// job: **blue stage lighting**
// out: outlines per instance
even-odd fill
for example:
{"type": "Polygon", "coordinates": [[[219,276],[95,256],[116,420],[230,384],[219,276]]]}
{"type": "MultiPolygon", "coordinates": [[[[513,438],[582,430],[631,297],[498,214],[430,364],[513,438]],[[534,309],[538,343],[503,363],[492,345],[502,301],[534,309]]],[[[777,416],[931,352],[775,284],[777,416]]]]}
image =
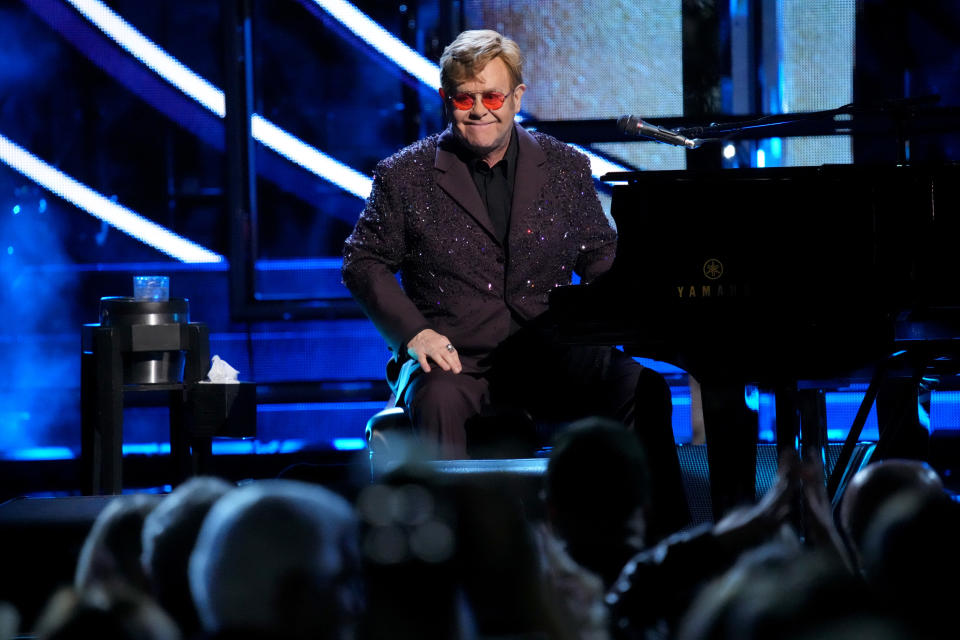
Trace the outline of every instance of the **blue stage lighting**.
{"type": "Polygon", "coordinates": [[[67,0],[73,7],[108,36],[148,67],[189,96],[220,117],[225,116],[225,102],[223,92],[189,69],[142,34],[99,0],[67,0]]]}
{"type": "MultiPolygon", "coordinates": [[[[136,58],[171,84],[222,119],[225,115],[225,99],[223,91],[216,87],[188,68],[150,40],[99,0],[66,0],[78,11],[105,34],[136,58]]],[[[251,119],[251,131],[253,138],[287,159],[360,198],[366,198],[369,194],[372,183],[371,179],[300,140],[261,116],[254,114],[251,119]]]]}
{"type": "Polygon", "coordinates": [[[369,194],[372,187],[372,179],[311,146],[259,115],[253,114],[251,120],[251,131],[253,138],[289,160],[361,199],[365,199],[369,194]]]}
{"type": "Polygon", "coordinates": [[[361,39],[423,83],[437,91],[440,87],[438,66],[397,38],[350,3],[344,0],[313,0],[316,4],[361,39]]]}
{"type": "Polygon", "coordinates": [[[21,174],[83,210],[140,241],[180,261],[190,263],[217,263],[225,261],[224,257],[176,234],[165,228],[114,202],[41,160],[0,134],[0,160],[21,174]]]}
{"type": "Polygon", "coordinates": [[[747,408],[752,411],[758,412],[760,408],[760,393],[758,387],[751,385],[746,385],[744,391],[744,401],[747,408]]]}
{"type": "Polygon", "coordinates": [[[590,162],[592,176],[598,179],[607,173],[614,172],[624,172],[629,171],[629,169],[608,160],[594,153],[583,147],[568,143],[569,145],[587,156],[590,162]]]}
{"type": "MultiPolygon", "coordinates": [[[[99,0],[67,0],[78,11],[123,48],[163,78],[221,118],[225,115],[224,93],[185,66],[143,35],[99,0]]],[[[369,195],[372,184],[371,178],[334,159],[292,135],[260,115],[254,114],[251,120],[251,131],[253,138],[287,159],[363,200],[369,195]]],[[[424,84],[434,89],[439,89],[439,67],[398,39],[350,3],[343,0],[314,0],[317,5],[372,47],[424,84]]],[[[589,156],[594,177],[598,178],[607,172],[628,170],[582,148],[576,147],[589,156]]]]}
{"type": "Polygon", "coordinates": [[[67,447],[55,446],[48,446],[46,447],[33,447],[14,449],[7,449],[0,454],[0,459],[7,460],[19,460],[23,461],[44,460],[69,460],[75,457],[71,449],[67,447]]]}
{"type": "Polygon", "coordinates": [[[332,442],[334,449],[342,451],[361,450],[366,447],[366,441],[362,438],[334,438],[332,442]]]}

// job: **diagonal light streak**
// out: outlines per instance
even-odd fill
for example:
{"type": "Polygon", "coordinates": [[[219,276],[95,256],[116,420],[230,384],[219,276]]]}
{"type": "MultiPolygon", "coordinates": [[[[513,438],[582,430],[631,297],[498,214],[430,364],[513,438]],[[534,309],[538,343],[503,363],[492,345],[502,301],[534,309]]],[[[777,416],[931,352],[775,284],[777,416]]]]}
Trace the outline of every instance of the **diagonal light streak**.
{"type": "MultiPolygon", "coordinates": [[[[131,54],[167,81],[220,117],[224,117],[225,101],[223,92],[181,63],[146,37],[99,0],[66,0],[80,13],[131,54]]],[[[368,197],[372,183],[370,178],[304,142],[261,116],[253,114],[251,124],[251,132],[254,138],[272,150],[318,176],[361,198],[368,197]]],[[[321,8],[362,40],[433,90],[439,88],[439,67],[397,38],[346,0],[312,0],[321,8]]],[[[625,167],[617,165],[582,147],[575,147],[589,157],[594,178],[611,171],[627,171],[625,167]]]]}
{"type": "Polygon", "coordinates": [[[361,39],[424,84],[436,90],[440,88],[439,67],[406,44],[358,9],[355,5],[345,0],[312,0],[321,8],[361,39]]]}
{"type": "Polygon", "coordinates": [[[92,215],[144,243],[176,259],[190,263],[218,263],[226,261],[224,257],[178,235],[158,224],[116,203],[45,162],[0,134],[0,160],[26,177],[92,215]]]}
{"type": "Polygon", "coordinates": [[[65,0],[108,36],[149,68],[221,118],[225,117],[225,99],[222,91],[191,70],[150,40],[99,0],[65,0]]]}
{"type": "Polygon", "coordinates": [[[286,158],[307,170],[358,197],[364,199],[370,194],[372,179],[315,148],[289,133],[270,121],[257,114],[251,116],[251,136],[286,158]]]}
{"type": "MultiPolygon", "coordinates": [[[[225,116],[225,99],[223,91],[194,72],[150,40],[106,5],[100,0],[65,0],[115,42],[168,82],[221,118],[225,116]]],[[[265,118],[254,113],[251,119],[251,132],[254,139],[298,165],[360,198],[367,198],[372,184],[372,179],[302,141],[265,118]]]]}

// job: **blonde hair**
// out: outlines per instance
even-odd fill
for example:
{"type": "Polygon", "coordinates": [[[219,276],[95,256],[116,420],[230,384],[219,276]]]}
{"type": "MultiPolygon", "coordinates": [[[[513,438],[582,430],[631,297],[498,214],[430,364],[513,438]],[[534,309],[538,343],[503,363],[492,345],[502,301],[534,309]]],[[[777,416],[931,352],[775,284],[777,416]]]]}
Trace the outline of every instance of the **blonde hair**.
{"type": "Polygon", "coordinates": [[[472,78],[484,68],[489,62],[498,57],[502,59],[508,68],[513,84],[512,89],[523,82],[522,77],[523,56],[516,42],[492,30],[469,30],[463,32],[444,49],[440,59],[441,85],[448,94],[454,93],[458,85],[472,78]]]}

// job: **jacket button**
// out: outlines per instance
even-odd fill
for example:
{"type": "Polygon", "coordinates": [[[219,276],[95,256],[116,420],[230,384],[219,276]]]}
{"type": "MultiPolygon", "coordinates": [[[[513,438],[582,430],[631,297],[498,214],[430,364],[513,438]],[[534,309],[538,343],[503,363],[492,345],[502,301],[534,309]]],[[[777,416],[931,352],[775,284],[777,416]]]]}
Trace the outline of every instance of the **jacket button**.
{"type": "Polygon", "coordinates": [[[497,256],[496,261],[499,264],[504,264],[505,260],[503,256],[501,256],[503,255],[497,256]]]}

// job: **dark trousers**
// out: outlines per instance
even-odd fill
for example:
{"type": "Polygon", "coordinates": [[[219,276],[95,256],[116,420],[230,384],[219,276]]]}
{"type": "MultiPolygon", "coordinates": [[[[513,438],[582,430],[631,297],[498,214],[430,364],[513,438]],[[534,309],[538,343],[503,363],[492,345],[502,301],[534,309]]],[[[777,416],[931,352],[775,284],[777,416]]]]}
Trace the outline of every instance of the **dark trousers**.
{"type": "Polygon", "coordinates": [[[467,425],[478,417],[490,412],[508,416],[511,410],[523,411],[535,421],[566,422],[589,416],[602,416],[618,420],[636,433],[647,453],[653,492],[649,539],[677,530],[687,524],[689,517],[672,425],[672,402],[668,385],[660,374],[641,365],[620,351],[610,347],[559,344],[548,332],[528,328],[515,333],[495,351],[487,362],[489,368],[481,374],[453,374],[434,367],[430,373],[415,372],[402,397],[415,430],[422,438],[435,444],[441,457],[452,458],[467,457],[469,453],[467,425]]]}

